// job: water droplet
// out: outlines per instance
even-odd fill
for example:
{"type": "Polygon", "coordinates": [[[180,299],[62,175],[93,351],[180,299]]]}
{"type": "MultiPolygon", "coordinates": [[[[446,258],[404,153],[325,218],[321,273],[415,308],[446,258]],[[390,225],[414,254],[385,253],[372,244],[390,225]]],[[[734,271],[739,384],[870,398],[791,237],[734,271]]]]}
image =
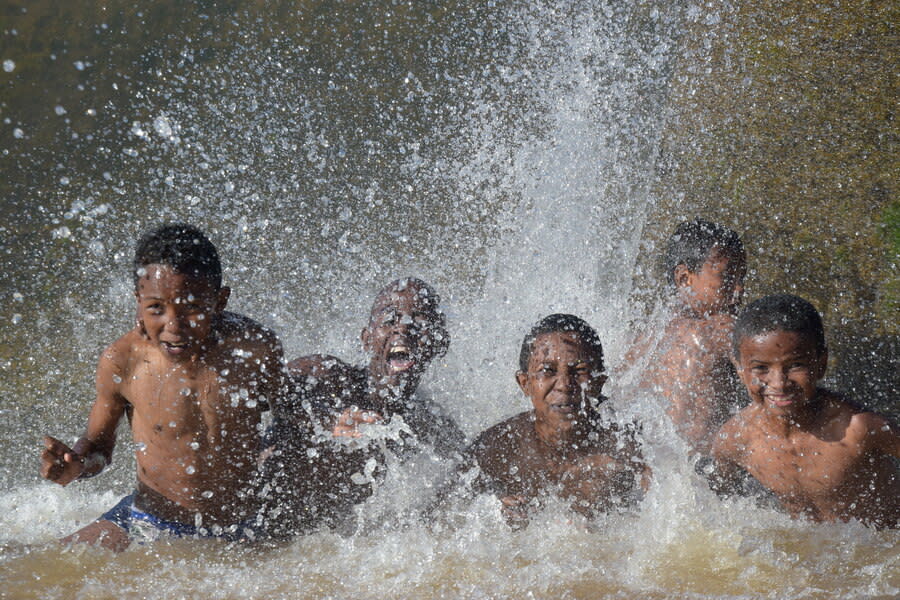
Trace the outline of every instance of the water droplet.
{"type": "Polygon", "coordinates": [[[195,467],[193,466],[188,466],[187,468],[186,466],[185,472],[190,475],[190,474],[194,474],[196,471],[195,467]]]}
{"type": "Polygon", "coordinates": [[[3,61],[3,70],[8,73],[10,73],[14,70],[16,65],[14,61],[10,59],[7,59],[3,61]]]}
{"type": "Polygon", "coordinates": [[[198,442],[194,441],[189,444],[190,448],[195,450],[199,449],[200,445],[198,442]]]}

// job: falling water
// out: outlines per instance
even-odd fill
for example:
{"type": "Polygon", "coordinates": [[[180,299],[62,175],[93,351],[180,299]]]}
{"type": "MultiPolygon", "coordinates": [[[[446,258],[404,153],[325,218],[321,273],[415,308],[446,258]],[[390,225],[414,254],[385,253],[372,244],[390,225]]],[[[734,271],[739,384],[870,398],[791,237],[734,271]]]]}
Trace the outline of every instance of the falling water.
{"type": "MultiPolygon", "coordinates": [[[[118,557],[90,548],[60,549],[53,541],[92,520],[132,488],[134,472],[130,434],[122,427],[114,467],[100,477],[63,488],[41,481],[36,472],[41,434],[78,437],[88,413],[93,365],[102,347],[128,328],[134,311],[127,265],[137,233],[162,220],[187,220],[204,227],[220,246],[233,309],[250,315],[278,331],[289,358],[321,350],[359,361],[358,335],[375,289],[395,277],[413,274],[433,282],[443,297],[453,339],[450,353],[428,373],[424,385],[472,437],[492,423],[527,408],[513,381],[518,346],[527,326],[551,311],[580,314],[596,327],[615,366],[645,308],[633,303],[632,278],[658,172],[658,140],[667,118],[666,90],[689,22],[717,23],[715,10],[683,2],[572,2],[452,3],[430,6],[375,1],[313,17],[312,7],[288,14],[304,23],[294,32],[235,11],[230,43],[208,57],[202,31],[186,36],[177,51],[156,54],[141,86],[130,83],[126,72],[107,77],[130,91],[127,102],[98,107],[47,99],[63,138],[75,131],[66,114],[111,111],[87,156],[59,156],[53,169],[15,187],[17,223],[4,229],[10,268],[4,279],[2,390],[0,526],[0,587],[9,598],[135,597],[548,598],[892,597],[900,590],[896,533],[872,531],[856,524],[809,525],[747,501],[719,502],[688,465],[654,398],[638,397],[615,385],[611,403],[621,414],[642,419],[655,483],[639,509],[587,525],[551,505],[524,531],[510,532],[491,497],[477,498],[456,530],[438,535],[405,511],[422,504],[447,468],[427,453],[391,471],[371,499],[357,509],[359,529],[350,536],[322,530],[276,548],[245,548],[209,541],[177,540],[133,547],[118,557]]],[[[105,68],[67,56],[77,71],[105,68]]],[[[43,159],[36,150],[17,159],[26,167],[43,159]]]]}

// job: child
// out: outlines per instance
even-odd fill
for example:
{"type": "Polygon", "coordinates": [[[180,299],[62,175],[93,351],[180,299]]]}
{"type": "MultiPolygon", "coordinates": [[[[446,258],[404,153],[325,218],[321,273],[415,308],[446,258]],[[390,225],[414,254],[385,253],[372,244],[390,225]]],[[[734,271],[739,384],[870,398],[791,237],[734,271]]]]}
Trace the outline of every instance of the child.
{"type": "Polygon", "coordinates": [[[134,263],[137,325],[103,352],[96,373],[97,398],[90,412],[86,433],[71,447],[47,435],[40,468],[43,476],[62,485],[99,473],[111,460],[118,422],[127,414],[133,433],[137,463],[137,490],[99,520],[64,540],[97,543],[119,551],[129,544],[129,533],[141,529],[155,537],[154,529],[181,535],[218,535],[234,538],[249,535],[244,526],[256,509],[252,488],[259,446],[261,412],[278,407],[284,382],[282,349],[274,334],[247,318],[224,310],[231,290],[221,285],[221,269],[216,249],[202,232],[186,224],[165,225],[146,234],[138,243],[134,263]]]}
{"type": "Polygon", "coordinates": [[[552,493],[571,503],[571,509],[589,517],[615,506],[632,503],[646,488],[649,472],[632,437],[614,425],[600,423],[596,405],[605,400],[600,392],[605,381],[602,346],[595,330],[578,317],[566,314],[553,314],[541,320],[525,337],[522,345],[516,381],[534,407],[491,427],[480,435],[467,451],[459,476],[477,466],[478,473],[470,491],[474,493],[492,492],[500,499],[502,512],[510,525],[516,528],[527,525],[529,511],[540,505],[541,499],[552,493]]]}
{"type": "Polygon", "coordinates": [[[824,521],[857,519],[875,527],[897,527],[900,514],[900,471],[895,460],[900,457],[900,434],[885,417],[861,409],[835,393],[816,386],[824,375],[828,357],[821,317],[809,302],[789,294],[766,296],[750,304],[736,322],[733,339],[734,362],[752,403],[727,422],[715,440],[713,450],[719,485],[727,490],[740,479],[740,469],[744,469],[775,494],[789,514],[824,521]]]}
{"type": "MultiPolygon", "coordinates": [[[[674,286],[677,306],[675,317],[667,324],[640,384],[664,396],[668,402],[667,411],[677,430],[694,452],[702,456],[708,455],[713,435],[734,411],[739,392],[730,362],[730,340],[734,319],[733,315],[741,300],[746,269],[746,257],[742,242],[735,232],[716,224],[697,219],[679,224],[669,241],[666,257],[666,269],[670,284],[674,286]]],[[[633,364],[642,350],[634,349],[625,359],[626,364],[633,364]]]]}
{"type": "Polygon", "coordinates": [[[395,452],[421,444],[431,447],[442,457],[451,457],[461,449],[465,438],[458,426],[435,403],[417,391],[421,378],[434,359],[445,354],[449,345],[449,336],[437,293],[423,280],[410,278],[393,281],[376,295],[367,326],[361,332],[362,345],[369,358],[367,366],[352,366],[332,356],[312,355],[291,361],[288,366],[297,392],[293,418],[276,421],[272,455],[266,459],[267,480],[274,485],[274,494],[269,499],[277,514],[268,516],[270,534],[287,536],[322,522],[335,526],[343,524],[351,506],[368,498],[372,494],[371,479],[359,480],[363,473],[383,475],[384,457],[378,446],[359,439],[365,435],[387,437],[386,448],[395,452]],[[309,444],[310,412],[319,437],[316,445],[309,444]],[[401,440],[390,439],[391,431],[401,440]]]}

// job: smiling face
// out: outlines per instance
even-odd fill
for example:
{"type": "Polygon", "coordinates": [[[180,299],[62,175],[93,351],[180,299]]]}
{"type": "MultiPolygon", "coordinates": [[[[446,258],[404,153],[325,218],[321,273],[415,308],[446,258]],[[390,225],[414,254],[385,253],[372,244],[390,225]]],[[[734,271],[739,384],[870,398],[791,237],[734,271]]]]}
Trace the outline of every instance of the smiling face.
{"type": "Polygon", "coordinates": [[[364,350],[370,355],[369,376],[371,385],[377,390],[383,390],[387,393],[381,396],[386,400],[408,398],[415,390],[422,375],[432,360],[445,349],[449,338],[445,328],[443,315],[438,310],[436,294],[425,285],[409,280],[401,280],[382,291],[376,299],[372,309],[368,326],[361,333],[364,350]]]}
{"type": "Polygon", "coordinates": [[[578,420],[592,410],[592,403],[599,400],[602,387],[606,379],[602,372],[601,360],[576,332],[550,332],[538,336],[534,341],[526,372],[519,371],[516,376],[519,386],[533,404],[538,435],[545,439],[556,438],[572,431],[578,420]]]}
{"type": "Polygon", "coordinates": [[[675,280],[683,300],[695,313],[706,316],[723,312],[732,312],[740,304],[743,293],[743,283],[746,272],[746,261],[743,256],[737,256],[724,252],[715,246],[710,252],[709,256],[697,272],[691,272],[684,263],[675,268],[675,280]]]}
{"type": "Polygon", "coordinates": [[[817,381],[824,376],[827,360],[827,351],[817,351],[815,340],[811,336],[791,331],[777,330],[743,338],[738,345],[739,355],[735,361],[737,371],[753,402],[760,403],[766,411],[777,416],[796,414],[815,397],[817,381]]]}
{"type": "Polygon", "coordinates": [[[229,292],[228,288],[214,289],[206,279],[177,272],[167,265],[152,264],[146,267],[137,282],[136,296],[138,304],[138,318],[144,333],[152,344],[156,345],[165,357],[173,361],[180,362],[198,357],[202,352],[210,336],[213,320],[225,307],[229,292]]]}

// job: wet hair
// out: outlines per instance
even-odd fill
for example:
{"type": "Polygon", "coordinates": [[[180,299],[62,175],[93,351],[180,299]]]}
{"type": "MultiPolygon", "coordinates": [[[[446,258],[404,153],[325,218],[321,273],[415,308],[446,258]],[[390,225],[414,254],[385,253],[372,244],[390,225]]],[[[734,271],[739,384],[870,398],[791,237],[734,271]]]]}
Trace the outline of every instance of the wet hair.
{"type": "Polygon", "coordinates": [[[519,367],[522,372],[527,372],[529,362],[534,350],[534,344],[538,337],[545,334],[560,332],[570,332],[578,334],[581,341],[587,345],[597,358],[599,369],[603,371],[603,348],[596,330],[581,318],[570,314],[562,314],[556,313],[543,318],[530,330],[523,340],[519,360],[519,367]]]}
{"type": "Polygon", "coordinates": [[[788,294],[777,294],[763,297],[749,304],[740,314],[735,323],[732,339],[734,356],[739,358],[739,345],[746,338],[776,331],[784,331],[798,333],[812,340],[819,354],[825,352],[826,347],[823,323],[820,314],[811,303],[800,297],[788,294]]]}
{"type": "Polygon", "coordinates": [[[221,265],[216,248],[202,231],[191,225],[180,223],[162,225],[145,233],[137,243],[133,265],[133,274],[136,285],[148,266],[154,264],[167,265],[177,272],[182,274],[205,279],[216,290],[221,289],[222,278],[221,265]]]}
{"type": "Polygon", "coordinates": [[[678,225],[668,242],[665,258],[665,268],[668,281],[671,285],[675,284],[674,268],[683,263],[692,274],[698,272],[709,257],[712,250],[716,247],[729,256],[746,258],[743,244],[738,234],[734,231],[721,225],[700,219],[683,222],[678,225]]]}
{"type": "Polygon", "coordinates": [[[443,356],[447,353],[450,343],[450,336],[446,326],[446,318],[440,307],[440,297],[433,287],[421,279],[413,277],[407,277],[394,280],[382,288],[376,295],[370,311],[369,323],[371,326],[380,299],[393,291],[403,291],[409,288],[417,288],[416,294],[435,315],[436,328],[440,331],[433,341],[436,358],[443,356]]]}

